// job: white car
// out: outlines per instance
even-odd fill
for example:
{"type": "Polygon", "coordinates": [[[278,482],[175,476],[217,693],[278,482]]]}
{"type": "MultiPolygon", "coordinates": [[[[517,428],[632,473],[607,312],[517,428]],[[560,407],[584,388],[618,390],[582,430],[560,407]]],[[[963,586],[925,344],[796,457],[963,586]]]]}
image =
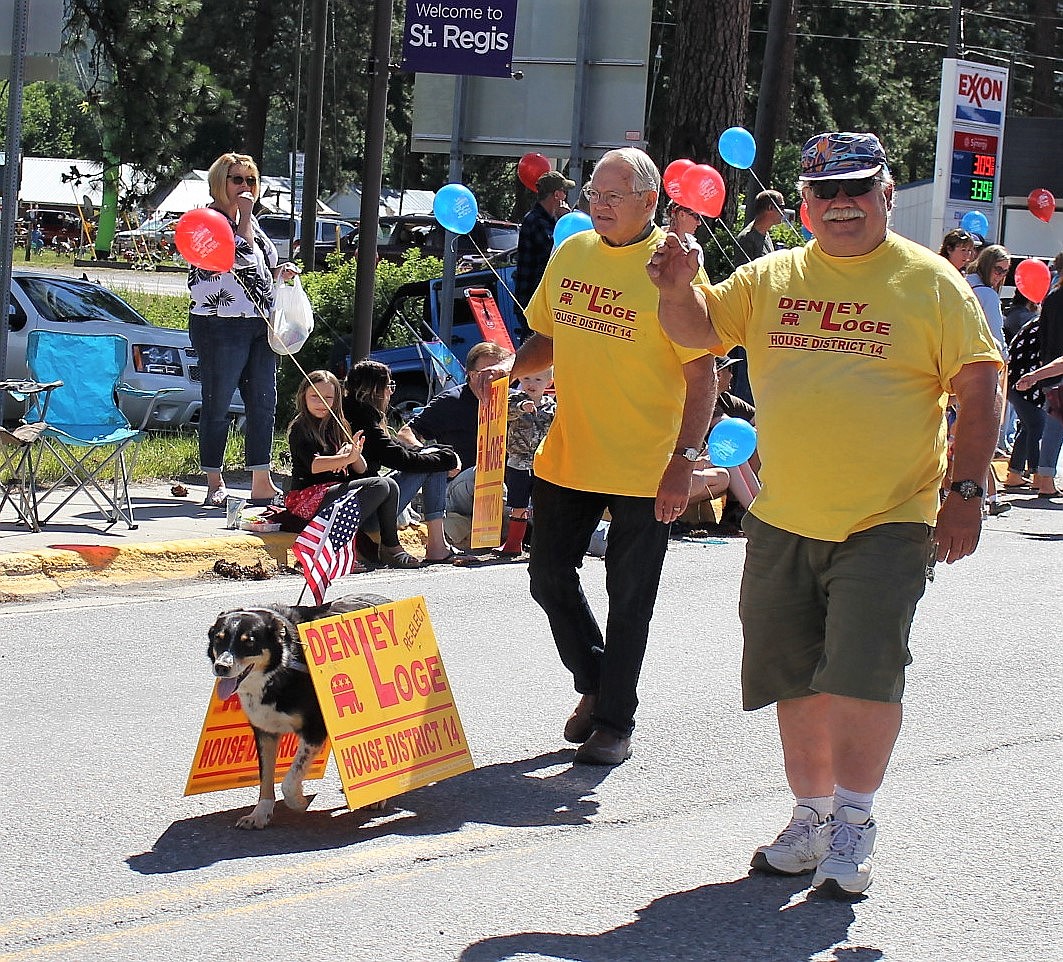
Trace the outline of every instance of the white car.
{"type": "MultiPolygon", "coordinates": [[[[116,294],[98,283],[52,273],[15,268],[12,273],[5,379],[27,378],[26,351],[27,334],[35,329],[92,334],[121,334],[129,341],[129,352],[122,381],[131,388],[148,391],[177,387],[181,390],[163,396],[156,405],[147,428],[168,429],[195,427],[199,419],[201,404],[198,358],[191,345],[187,331],[153,326],[116,294]]],[[[141,425],[149,400],[123,394],[119,396],[122,410],[134,427],[141,425]]],[[[3,420],[17,420],[23,410],[17,402],[4,396],[3,420]]],[[[228,413],[238,424],[243,422],[244,408],[237,393],[228,413]]]]}
{"type": "MultiPolygon", "coordinates": [[[[357,243],[358,231],[354,224],[347,221],[328,217],[319,217],[315,220],[317,239],[315,251],[316,266],[324,268],[326,255],[338,249],[348,257],[352,257],[357,243]]],[[[276,246],[281,262],[300,258],[301,219],[292,219],[284,215],[264,214],[257,217],[259,224],[276,246]],[[294,235],[294,244],[289,248],[289,239],[294,235]]]]}

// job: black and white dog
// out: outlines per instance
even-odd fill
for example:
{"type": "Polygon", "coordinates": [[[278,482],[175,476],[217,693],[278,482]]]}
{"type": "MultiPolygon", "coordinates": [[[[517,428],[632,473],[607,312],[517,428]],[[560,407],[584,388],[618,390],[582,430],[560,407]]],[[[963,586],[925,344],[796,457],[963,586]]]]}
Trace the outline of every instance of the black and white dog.
{"type": "Polygon", "coordinates": [[[235,823],[239,829],[263,829],[270,822],[275,804],[274,784],[279,737],[292,731],[299,736],[299,747],[281,787],[284,802],[289,808],[303,812],[309,803],[301,788],[306,771],[327,738],[324,720],[302,651],[297,625],[322,618],[390,603],[390,599],[378,595],[364,594],[343,597],[322,606],[288,606],[276,604],[252,608],[240,608],[221,613],[209,632],[208,656],[219,679],[218,694],[224,701],[236,693],[253,730],[259,761],[260,792],[254,809],[235,823]]]}

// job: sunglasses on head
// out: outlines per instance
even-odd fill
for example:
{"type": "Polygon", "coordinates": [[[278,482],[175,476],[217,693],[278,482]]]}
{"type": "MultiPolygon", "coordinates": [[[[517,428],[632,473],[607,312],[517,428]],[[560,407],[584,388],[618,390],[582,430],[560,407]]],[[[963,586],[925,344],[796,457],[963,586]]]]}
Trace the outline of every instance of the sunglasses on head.
{"type": "Polygon", "coordinates": [[[827,200],[834,199],[842,189],[848,198],[860,197],[871,191],[876,182],[877,178],[873,176],[865,178],[844,180],[815,180],[807,182],[814,197],[820,200],[827,200]]]}
{"type": "Polygon", "coordinates": [[[253,175],[227,175],[229,180],[233,181],[233,183],[239,186],[246,184],[252,187],[257,184],[257,178],[253,175]]]}

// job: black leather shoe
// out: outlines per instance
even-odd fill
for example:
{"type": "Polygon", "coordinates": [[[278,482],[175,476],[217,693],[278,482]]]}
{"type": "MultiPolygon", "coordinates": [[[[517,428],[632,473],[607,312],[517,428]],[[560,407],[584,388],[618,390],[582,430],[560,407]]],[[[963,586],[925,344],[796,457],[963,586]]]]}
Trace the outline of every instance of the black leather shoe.
{"type": "Polygon", "coordinates": [[[618,765],[624,761],[632,755],[631,737],[623,738],[602,729],[595,729],[592,735],[576,750],[574,761],[578,763],[597,765],[618,765]]]}
{"type": "Polygon", "coordinates": [[[589,738],[594,730],[591,718],[597,699],[596,695],[590,694],[584,694],[573,713],[566,722],[563,733],[566,740],[572,743],[581,744],[589,738]]]}

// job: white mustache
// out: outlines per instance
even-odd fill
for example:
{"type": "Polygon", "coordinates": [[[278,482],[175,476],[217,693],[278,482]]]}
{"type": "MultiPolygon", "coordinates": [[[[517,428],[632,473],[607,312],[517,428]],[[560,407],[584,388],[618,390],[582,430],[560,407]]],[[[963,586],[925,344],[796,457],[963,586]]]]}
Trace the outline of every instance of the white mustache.
{"type": "Polygon", "coordinates": [[[823,212],[822,219],[825,221],[845,221],[853,219],[860,219],[866,217],[866,213],[857,208],[832,208],[823,212]]]}

